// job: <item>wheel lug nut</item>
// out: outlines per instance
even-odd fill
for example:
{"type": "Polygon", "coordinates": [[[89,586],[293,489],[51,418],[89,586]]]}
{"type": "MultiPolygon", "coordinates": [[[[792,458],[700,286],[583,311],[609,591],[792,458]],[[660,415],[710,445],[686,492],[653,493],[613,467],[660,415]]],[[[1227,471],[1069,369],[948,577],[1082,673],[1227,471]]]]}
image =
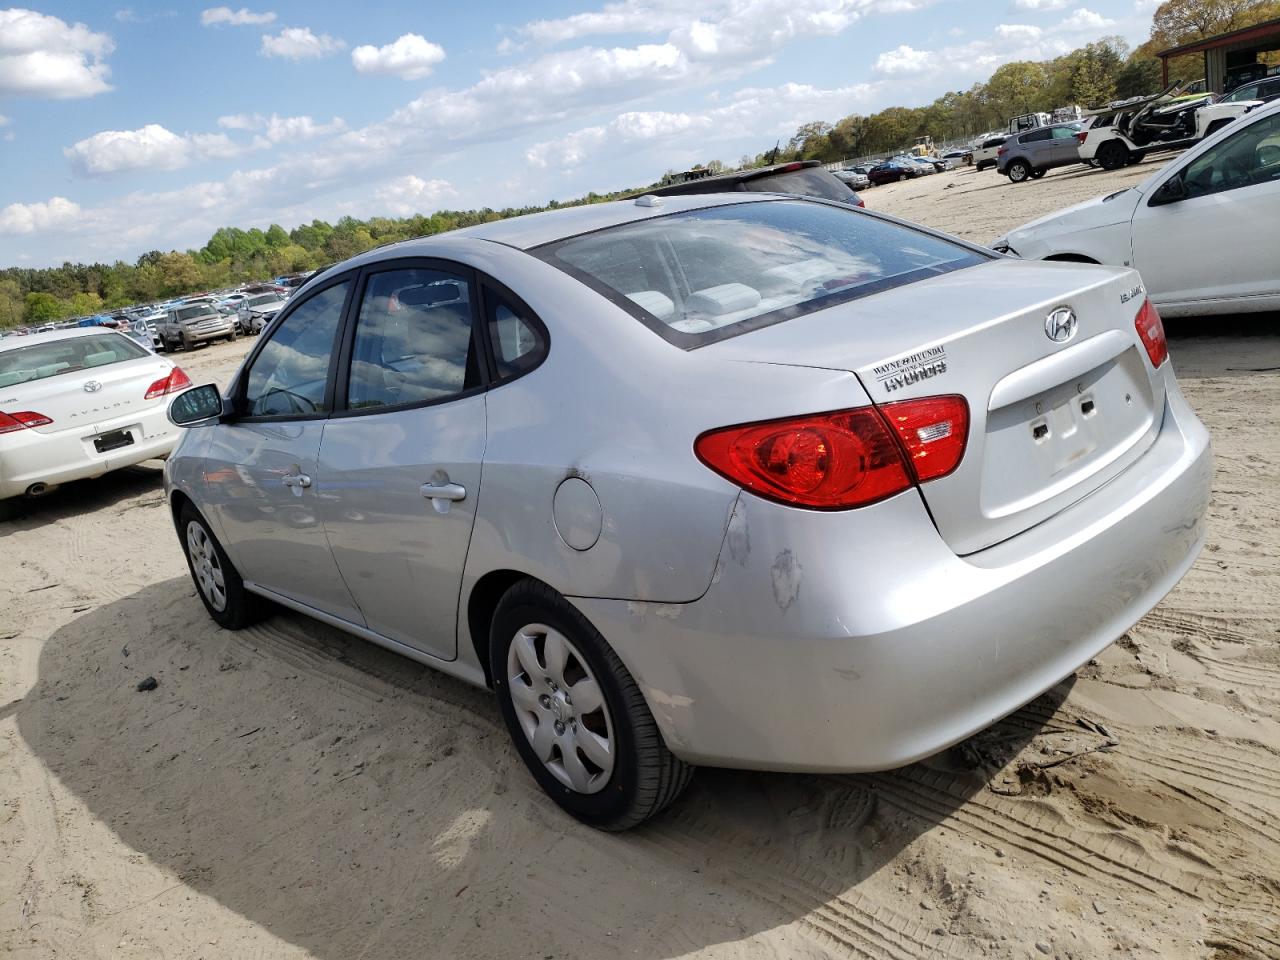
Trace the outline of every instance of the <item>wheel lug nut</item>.
{"type": "Polygon", "coordinates": [[[564,696],[564,701],[566,705],[571,705],[572,703],[571,697],[566,693],[565,698],[564,696]]]}
{"type": "Polygon", "coordinates": [[[565,731],[565,724],[559,721],[555,721],[554,728],[557,735],[563,735],[565,731]]]}
{"type": "Polygon", "coordinates": [[[539,696],[539,701],[540,705],[544,708],[550,708],[550,699],[546,694],[539,696]]]}

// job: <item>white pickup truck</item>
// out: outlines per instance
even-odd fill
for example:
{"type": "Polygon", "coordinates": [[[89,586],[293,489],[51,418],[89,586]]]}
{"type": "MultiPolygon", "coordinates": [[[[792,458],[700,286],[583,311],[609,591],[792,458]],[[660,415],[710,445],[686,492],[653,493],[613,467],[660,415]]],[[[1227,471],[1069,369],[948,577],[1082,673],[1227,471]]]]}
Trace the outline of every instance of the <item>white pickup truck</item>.
{"type": "Polygon", "coordinates": [[[1148,153],[1160,150],[1184,148],[1198,142],[1258,106],[1263,101],[1215,102],[1211,94],[1180,96],[1176,84],[1156,96],[1117,102],[1104,109],[1089,112],[1090,124],[1078,134],[1080,160],[1111,170],[1142,160],[1148,153]]]}

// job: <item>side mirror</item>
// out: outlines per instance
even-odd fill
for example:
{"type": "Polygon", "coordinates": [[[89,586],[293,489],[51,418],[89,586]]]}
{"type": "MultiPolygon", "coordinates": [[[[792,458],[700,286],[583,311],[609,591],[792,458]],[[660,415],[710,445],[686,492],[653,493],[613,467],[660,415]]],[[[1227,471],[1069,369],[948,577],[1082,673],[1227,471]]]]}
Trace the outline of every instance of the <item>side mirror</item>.
{"type": "Polygon", "coordinates": [[[170,403],[167,413],[169,421],[178,427],[189,427],[206,425],[220,420],[224,412],[223,400],[217,386],[213,384],[206,384],[191,388],[175,397],[170,403]]]}
{"type": "Polygon", "coordinates": [[[1177,175],[1164,182],[1155,192],[1149,201],[1148,206],[1155,206],[1175,203],[1187,199],[1189,193],[1181,175],[1177,175]]]}

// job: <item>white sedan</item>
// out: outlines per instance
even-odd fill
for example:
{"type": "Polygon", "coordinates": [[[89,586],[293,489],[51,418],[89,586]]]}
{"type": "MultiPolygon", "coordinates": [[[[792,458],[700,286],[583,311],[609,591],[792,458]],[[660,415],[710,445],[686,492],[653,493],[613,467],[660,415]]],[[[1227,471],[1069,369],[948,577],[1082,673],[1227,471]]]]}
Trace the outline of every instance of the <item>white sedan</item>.
{"type": "Polygon", "coordinates": [[[77,328],[0,341],[0,503],[11,497],[42,494],[67,481],[93,477],[149,459],[168,456],[179,434],[166,417],[169,395],[191,385],[187,375],[170,361],[150,353],[125,335],[101,328],[77,328]]]}
{"type": "Polygon", "coordinates": [[[1032,221],[995,241],[994,249],[1024,258],[1099,263],[1138,268],[1150,299],[1165,316],[1280,310],[1280,269],[1273,229],[1280,220],[1280,100],[1247,114],[1166,166],[1139,185],[1032,221]]]}

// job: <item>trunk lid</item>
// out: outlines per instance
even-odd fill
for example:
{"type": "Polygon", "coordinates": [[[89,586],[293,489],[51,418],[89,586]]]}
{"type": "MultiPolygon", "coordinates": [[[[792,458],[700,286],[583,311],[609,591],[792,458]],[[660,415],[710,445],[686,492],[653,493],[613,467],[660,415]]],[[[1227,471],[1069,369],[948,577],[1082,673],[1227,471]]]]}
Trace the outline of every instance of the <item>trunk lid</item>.
{"type": "Polygon", "coordinates": [[[95,424],[143,411],[168,402],[172,397],[144,399],[148,388],[157,380],[166,376],[174,365],[154,355],[146,356],[63,373],[0,388],[0,409],[7,412],[29,410],[51,418],[53,423],[31,429],[43,434],[73,431],[83,435],[93,435],[95,424]]]}
{"type": "Polygon", "coordinates": [[[726,359],[848,370],[856,375],[875,404],[948,394],[964,395],[970,410],[969,436],[962,462],[952,474],[923,484],[920,491],[942,537],[957,554],[966,555],[1014,536],[1086,496],[1131,465],[1154,440],[1164,413],[1164,378],[1151,368],[1133,322],[1145,298],[1136,271],[1090,265],[1003,260],[940,276],[780,323],[702,348],[726,359]],[[1072,311],[1079,327],[1064,343],[1052,340],[1045,329],[1048,316],[1064,306],[1072,311]]]}

